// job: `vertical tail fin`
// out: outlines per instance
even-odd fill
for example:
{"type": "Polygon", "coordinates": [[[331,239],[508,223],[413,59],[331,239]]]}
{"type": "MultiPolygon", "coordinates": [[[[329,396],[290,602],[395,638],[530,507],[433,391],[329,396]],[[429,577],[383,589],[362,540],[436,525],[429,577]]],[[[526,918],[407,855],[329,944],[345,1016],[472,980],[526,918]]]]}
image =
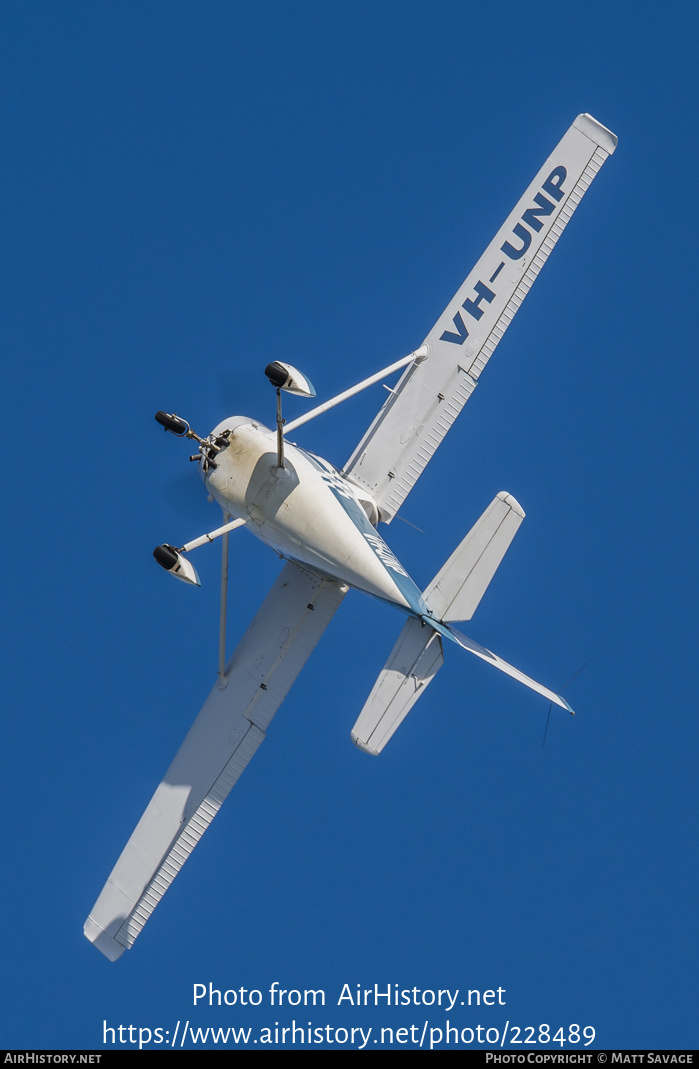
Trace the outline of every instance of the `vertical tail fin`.
{"type": "Polygon", "coordinates": [[[563,697],[537,682],[492,652],[466,636],[451,626],[434,622],[434,628],[453,641],[463,649],[473,654],[536,692],[549,699],[549,701],[565,709],[575,716],[574,711],[563,697]]]}
{"type": "Polygon", "coordinates": [[[565,700],[450,626],[452,622],[471,618],[511,543],[525,515],[515,498],[502,491],[491,503],[424,592],[423,597],[432,615],[421,619],[411,618],[405,625],[352,730],[352,739],[360,749],[373,755],[379,754],[443,663],[442,635],[561,706],[572,711],[565,700]]]}

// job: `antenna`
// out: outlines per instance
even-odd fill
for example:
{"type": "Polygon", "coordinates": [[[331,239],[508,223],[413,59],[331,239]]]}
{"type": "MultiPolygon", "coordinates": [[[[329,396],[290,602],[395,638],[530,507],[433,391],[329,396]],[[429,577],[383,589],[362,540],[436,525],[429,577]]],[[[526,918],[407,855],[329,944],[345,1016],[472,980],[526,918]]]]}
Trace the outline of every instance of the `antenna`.
{"type": "MultiPolygon", "coordinates": [[[[590,658],[580,669],[578,669],[560,689],[559,694],[592,662],[590,658]]],[[[549,725],[552,705],[550,702],[545,730],[542,745],[542,749],[545,745],[549,725]]]]}

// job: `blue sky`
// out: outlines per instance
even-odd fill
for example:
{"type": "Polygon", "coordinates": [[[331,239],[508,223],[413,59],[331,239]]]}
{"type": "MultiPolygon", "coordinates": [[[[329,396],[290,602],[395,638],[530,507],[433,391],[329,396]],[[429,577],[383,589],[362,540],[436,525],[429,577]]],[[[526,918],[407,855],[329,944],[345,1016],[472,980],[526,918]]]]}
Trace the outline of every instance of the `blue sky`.
{"type": "MultiPolygon", "coordinates": [[[[6,0],[0,13],[6,489],[5,603],[4,892],[3,1047],[101,1049],[104,1026],[269,1026],[302,1019],[322,1027],[437,1027],[594,1026],[599,1049],[696,1046],[696,353],[695,332],[696,16],[687,5],[558,4],[376,3],[22,3],[6,0]],[[457,651],[378,760],[353,748],[348,734],[403,622],[387,608],[352,592],[273,723],[266,742],[130,953],[112,966],[82,938],[82,921],[215,678],[219,552],[199,550],[200,591],[170,582],[150,557],[158,542],[182,543],[218,523],[180,443],[159,431],[156,409],[181,412],[201,434],[234,412],[272,421],[275,401],[262,369],[273,358],[301,366],[324,399],[416,348],[574,116],[587,110],[619,135],[619,147],[595,181],[486,371],[480,387],[406,504],[403,517],[382,532],[417,582],[424,587],[498,490],[514,493],[528,516],[467,632],[553,688],[591,661],[565,692],[578,717],[554,711],[544,749],[547,702],[457,651]],[[343,984],[424,989],[505,989],[505,1007],[355,1009],[337,1003],[343,984]],[[327,1006],[307,1011],[192,1007],[193,984],[267,990],[275,979],[285,988],[324,988],[327,1006]]],[[[232,537],[231,648],[279,571],[279,561],[244,531],[232,537]]],[[[300,442],[341,467],[383,399],[380,386],[298,432],[300,442]]]]}

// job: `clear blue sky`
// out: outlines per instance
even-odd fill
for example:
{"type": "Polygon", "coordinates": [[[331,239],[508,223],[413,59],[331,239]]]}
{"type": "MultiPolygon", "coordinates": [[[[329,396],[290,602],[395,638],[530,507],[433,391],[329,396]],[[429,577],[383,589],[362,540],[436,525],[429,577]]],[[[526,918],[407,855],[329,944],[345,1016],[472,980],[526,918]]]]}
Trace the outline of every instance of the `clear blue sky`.
{"type": "MultiPolygon", "coordinates": [[[[678,1048],[696,1045],[696,269],[696,16],[688,5],[419,3],[45,2],[4,1],[0,15],[5,466],[3,807],[5,812],[2,1046],[100,1049],[103,1023],[173,1030],[177,1019],[197,1025],[413,1026],[417,1025],[595,1027],[595,1047],[678,1048]],[[272,421],[274,398],[262,370],[275,357],[302,367],[324,399],[416,347],[559,138],[579,112],[589,111],[620,138],[487,369],[478,390],[402,512],[424,535],[397,521],[382,532],[416,580],[424,586],[498,490],[514,493],[528,516],[467,632],[554,688],[592,659],[566,692],[577,719],[555,710],[543,749],[547,702],[453,649],[441,674],[378,760],[353,748],[348,733],[403,621],[357,592],[349,596],[270,729],[267,740],[130,953],[111,965],[82,938],[82,921],[208,691],[215,675],[219,553],[199,550],[201,591],[171,582],[150,558],[156,543],[184,541],[217,524],[182,444],[158,430],[155,409],[177,410],[201,433],[234,412],[272,421]],[[505,1007],[353,1009],[337,1003],[343,984],[424,989],[505,989],[505,1007]],[[310,1011],[193,1008],[192,984],[267,990],[275,979],[283,988],[324,988],[328,1004],[310,1011]]],[[[232,538],[231,646],[280,570],[278,560],[244,531],[232,538]]],[[[297,440],[341,466],[383,398],[379,388],[299,432],[297,440]]]]}

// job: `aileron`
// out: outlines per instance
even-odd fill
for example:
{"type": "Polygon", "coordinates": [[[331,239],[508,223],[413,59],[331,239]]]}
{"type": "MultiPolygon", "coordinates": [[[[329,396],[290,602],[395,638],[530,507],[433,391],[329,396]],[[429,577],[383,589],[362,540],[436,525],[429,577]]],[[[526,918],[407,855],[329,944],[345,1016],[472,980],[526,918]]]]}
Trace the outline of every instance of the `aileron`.
{"type": "Polygon", "coordinates": [[[346,475],[374,497],[383,521],[390,523],[473,391],[482,372],[594,176],[615,146],[617,138],[589,116],[582,114],[568,130],[426,338],[429,355],[420,365],[410,365],[345,466],[346,475]]]}
{"type": "Polygon", "coordinates": [[[173,436],[196,442],[198,469],[210,498],[223,509],[224,524],[177,547],[164,542],[153,551],[156,563],[191,589],[201,582],[187,554],[221,537],[222,555],[218,647],[218,679],[115,866],[85,924],[85,935],[112,961],[131,946],[263,741],[272,719],[350,586],[396,608],[408,619],[355,724],[352,737],[361,750],[378,755],[444,662],[444,638],[571,712],[567,701],[452,627],[455,621],[471,619],[525,516],[512,494],[498,493],[425,590],[419,588],[377,530],[379,521],[391,521],[477,386],[482,371],[601,164],[616,145],[616,138],[587,114],[577,118],[419,348],[287,424],[282,413],[282,391],[308,398],[316,395],[308,377],[291,365],[275,359],[264,371],[276,392],[276,431],[244,415],[228,417],[203,438],[179,415],[158,410],[154,419],[173,436]],[[227,664],[226,657],[228,534],[243,525],[287,562],[227,664]],[[343,471],[284,436],[398,370],[406,369],[343,471]]]}

